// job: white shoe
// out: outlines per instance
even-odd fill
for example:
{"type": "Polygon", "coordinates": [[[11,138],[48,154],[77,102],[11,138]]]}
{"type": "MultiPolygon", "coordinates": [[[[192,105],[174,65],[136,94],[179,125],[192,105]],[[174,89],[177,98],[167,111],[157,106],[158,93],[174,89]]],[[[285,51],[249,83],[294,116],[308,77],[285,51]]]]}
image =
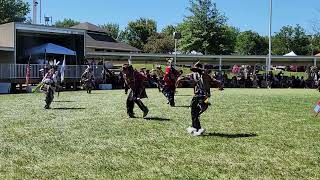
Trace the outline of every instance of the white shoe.
{"type": "Polygon", "coordinates": [[[205,130],[206,129],[200,129],[197,131],[193,132],[193,135],[196,136],[200,136],[204,134],[205,130]]]}
{"type": "Polygon", "coordinates": [[[202,128],[197,131],[200,132],[202,134],[204,134],[206,130],[202,128]]]}
{"type": "Polygon", "coordinates": [[[187,132],[190,134],[194,134],[192,133],[196,132],[196,129],[192,127],[188,127],[187,130],[187,132]]]}

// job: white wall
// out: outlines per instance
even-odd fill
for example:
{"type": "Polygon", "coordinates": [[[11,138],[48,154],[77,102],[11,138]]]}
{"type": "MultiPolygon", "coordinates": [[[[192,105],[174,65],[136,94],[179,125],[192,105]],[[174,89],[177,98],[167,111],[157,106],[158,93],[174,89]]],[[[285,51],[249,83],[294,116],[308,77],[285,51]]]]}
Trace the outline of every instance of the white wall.
{"type": "Polygon", "coordinates": [[[14,42],[15,38],[14,35],[15,37],[15,32],[14,23],[6,23],[8,24],[4,24],[0,25],[0,46],[5,47],[15,48],[14,47],[15,43],[14,42]]]}

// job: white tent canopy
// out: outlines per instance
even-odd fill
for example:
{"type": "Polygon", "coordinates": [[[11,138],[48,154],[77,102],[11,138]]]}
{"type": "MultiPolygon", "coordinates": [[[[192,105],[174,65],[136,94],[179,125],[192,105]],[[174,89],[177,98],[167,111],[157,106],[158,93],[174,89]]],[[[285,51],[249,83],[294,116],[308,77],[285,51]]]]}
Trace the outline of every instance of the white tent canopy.
{"type": "Polygon", "coordinates": [[[294,56],[298,56],[292,51],[282,56],[292,56],[290,57],[294,56]]]}

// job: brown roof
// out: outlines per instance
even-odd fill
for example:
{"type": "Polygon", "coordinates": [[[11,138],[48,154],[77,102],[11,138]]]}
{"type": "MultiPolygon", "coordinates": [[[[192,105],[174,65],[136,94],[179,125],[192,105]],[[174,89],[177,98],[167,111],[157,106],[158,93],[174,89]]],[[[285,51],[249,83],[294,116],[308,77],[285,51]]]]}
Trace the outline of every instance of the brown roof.
{"type": "Polygon", "coordinates": [[[108,33],[108,31],[104,30],[104,29],[97,26],[91,23],[85,22],[86,23],[81,23],[77,25],[71,27],[71,28],[76,29],[82,29],[84,30],[97,32],[108,33]]]}
{"type": "Polygon", "coordinates": [[[115,41],[117,42],[99,41],[98,41],[94,39],[87,34],[86,35],[86,47],[94,48],[99,49],[113,50],[117,51],[134,52],[138,52],[142,51],[138,49],[127,44],[121,42],[115,41]]]}
{"type": "Polygon", "coordinates": [[[71,28],[78,29],[82,29],[88,31],[85,37],[86,39],[86,47],[94,48],[98,49],[102,49],[118,51],[131,52],[140,52],[141,50],[121,42],[119,42],[116,40],[114,40],[114,42],[105,41],[101,41],[94,39],[90,36],[88,34],[89,32],[93,32],[95,34],[94,32],[103,36],[109,36],[107,31],[91,23],[85,22],[86,23],[81,23],[77,25],[71,27],[71,28]]]}
{"type": "Polygon", "coordinates": [[[316,54],[315,56],[319,57],[320,55],[320,53],[316,54]]]}

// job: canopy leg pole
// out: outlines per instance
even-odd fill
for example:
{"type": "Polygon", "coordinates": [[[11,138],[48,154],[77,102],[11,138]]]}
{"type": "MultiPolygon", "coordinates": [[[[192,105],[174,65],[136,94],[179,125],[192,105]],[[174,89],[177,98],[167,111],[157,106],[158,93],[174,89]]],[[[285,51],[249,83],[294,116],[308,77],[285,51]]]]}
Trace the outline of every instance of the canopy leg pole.
{"type": "Polygon", "coordinates": [[[314,66],[317,66],[317,58],[314,58],[314,66]]]}

